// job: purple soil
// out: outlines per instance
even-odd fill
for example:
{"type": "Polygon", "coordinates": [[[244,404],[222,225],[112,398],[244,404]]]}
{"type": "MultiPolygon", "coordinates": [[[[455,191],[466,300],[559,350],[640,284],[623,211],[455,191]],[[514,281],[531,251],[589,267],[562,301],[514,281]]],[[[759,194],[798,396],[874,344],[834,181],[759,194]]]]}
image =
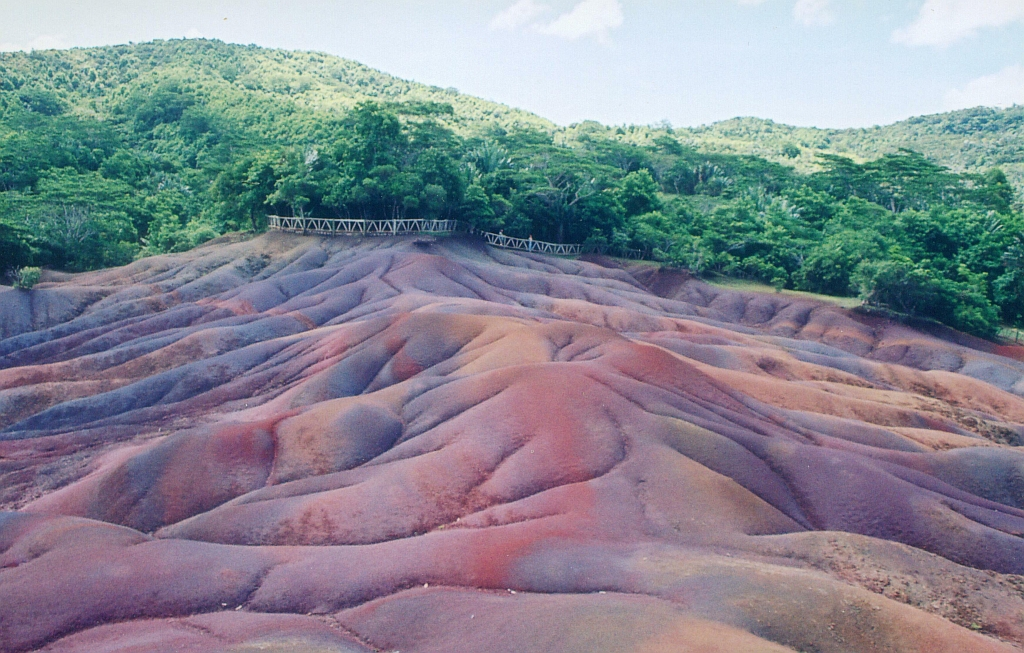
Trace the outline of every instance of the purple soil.
{"type": "Polygon", "coordinates": [[[740,651],[1013,651],[1024,645],[1024,370],[1018,352],[944,332],[927,334],[813,301],[715,289],[684,274],[600,260],[570,261],[491,250],[472,240],[326,239],[271,234],[250,240],[224,239],[184,254],[145,259],[124,268],[58,278],[30,292],[0,289],[0,508],[0,616],[0,651],[740,651]]]}

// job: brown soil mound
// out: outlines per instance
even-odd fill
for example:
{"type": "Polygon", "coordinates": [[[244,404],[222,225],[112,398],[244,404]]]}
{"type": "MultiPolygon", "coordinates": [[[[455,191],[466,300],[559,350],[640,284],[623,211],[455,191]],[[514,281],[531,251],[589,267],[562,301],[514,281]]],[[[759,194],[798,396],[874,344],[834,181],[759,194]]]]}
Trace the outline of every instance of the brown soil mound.
{"type": "Polygon", "coordinates": [[[488,249],[471,240],[323,239],[273,234],[43,283],[34,291],[0,290],[0,524],[0,651],[106,651],[1012,651],[1024,644],[1024,366],[1002,350],[848,313],[836,307],[786,296],[728,292],[672,271],[530,256],[488,249]]]}

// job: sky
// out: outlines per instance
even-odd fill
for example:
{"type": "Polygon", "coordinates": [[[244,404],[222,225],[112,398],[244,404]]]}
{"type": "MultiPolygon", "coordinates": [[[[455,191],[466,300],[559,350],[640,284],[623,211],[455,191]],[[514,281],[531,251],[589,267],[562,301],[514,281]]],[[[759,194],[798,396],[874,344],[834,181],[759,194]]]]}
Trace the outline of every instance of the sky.
{"type": "Polygon", "coordinates": [[[564,125],[589,119],[612,125],[668,123],[690,127],[739,116],[755,116],[793,125],[841,128],[888,124],[908,117],[970,107],[1024,105],[1024,0],[268,0],[0,0],[0,51],[117,44],[171,38],[214,38],[229,42],[301,50],[316,50],[352,59],[402,78],[444,87],[525,109],[564,125]]]}

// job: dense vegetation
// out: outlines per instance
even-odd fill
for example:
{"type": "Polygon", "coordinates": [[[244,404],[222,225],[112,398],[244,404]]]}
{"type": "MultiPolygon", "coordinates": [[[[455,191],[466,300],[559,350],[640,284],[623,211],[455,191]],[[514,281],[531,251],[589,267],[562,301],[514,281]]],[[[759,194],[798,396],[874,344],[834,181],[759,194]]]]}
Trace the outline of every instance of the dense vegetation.
{"type": "Polygon", "coordinates": [[[588,122],[563,130],[529,114],[454,93],[398,80],[347,61],[313,53],[292,53],[203,41],[177,41],[84,50],[0,55],[0,263],[7,269],[36,263],[75,271],[119,264],[147,254],[183,250],[230,230],[262,230],[268,214],[368,217],[454,217],[488,230],[561,242],[591,242],[616,253],[639,250],[648,257],[703,274],[720,273],[764,281],[780,287],[851,296],[897,312],[931,318],[988,337],[1003,323],[1024,325],[1024,219],[1012,185],[999,167],[957,173],[908,148],[863,161],[818,151],[809,174],[761,157],[697,149],[691,137],[666,128],[612,129],[588,122]]]}
{"type": "MultiPolygon", "coordinates": [[[[736,118],[701,127],[674,129],[672,135],[686,146],[707,152],[754,155],[793,167],[806,174],[818,169],[818,154],[834,154],[848,157],[862,163],[909,147],[935,162],[959,172],[981,172],[998,165],[1018,188],[1024,185],[1024,105],[1003,110],[981,107],[934,115],[914,117],[891,125],[852,129],[825,129],[789,126],[758,118],[736,118]]],[[[618,138],[634,144],[647,145],[666,133],[665,126],[606,127],[618,138]]],[[[574,129],[565,130],[565,139],[571,139],[574,129]]]]}

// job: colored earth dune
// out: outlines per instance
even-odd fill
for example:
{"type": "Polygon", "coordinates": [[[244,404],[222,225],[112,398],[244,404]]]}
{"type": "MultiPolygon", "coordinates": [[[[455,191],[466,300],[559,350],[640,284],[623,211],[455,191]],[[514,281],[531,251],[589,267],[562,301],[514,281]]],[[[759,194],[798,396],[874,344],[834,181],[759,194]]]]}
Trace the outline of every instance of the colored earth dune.
{"type": "Polygon", "coordinates": [[[205,651],[347,652],[716,651],[1014,651],[1024,644],[1024,352],[945,332],[930,334],[793,295],[730,292],[653,266],[562,260],[495,250],[470,239],[332,239],[270,234],[249,240],[224,238],[187,253],[143,259],[123,268],[77,275],[54,275],[32,291],[0,290],[0,509],[0,650],[72,652],[205,651]]]}

